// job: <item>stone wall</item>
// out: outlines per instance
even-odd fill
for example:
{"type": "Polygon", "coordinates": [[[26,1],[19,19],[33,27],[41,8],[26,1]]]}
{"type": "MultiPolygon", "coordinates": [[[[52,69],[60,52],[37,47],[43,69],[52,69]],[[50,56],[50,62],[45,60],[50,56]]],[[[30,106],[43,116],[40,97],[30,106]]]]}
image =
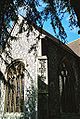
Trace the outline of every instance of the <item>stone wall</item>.
{"type": "MultiPolygon", "coordinates": [[[[68,66],[70,63],[70,66],[72,70],[72,72],[70,71],[72,74],[71,73],[72,77],[76,77],[71,79],[74,81],[71,81],[75,83],[74,84],[76,87],[75,91],[76,93],[76,99],[77,97],[76,101],[77,105],[76,103],[78,109],[78,113],[80,113],[79,110],[79,106],[80,102],[79,101],[80,97],[79,94],[80,96],[79,91],[80,90],[79,87],[80,87],[79,84],[80,83],[79,76],[80,72],[79,74],[79,60],[80,60],[78,56],[73,53],[74,52],[70,50],[72,49],[70,49],[65,45],[63,43],[56,41],[58,42],[55,42],[55,38],[52,39],[48,37],[46,37],[46,38],[42,40],[42,55],[46,55],[48,59],[48,87],[49,85],[48,90],[48,112],[49,112],[48,116],[49,116],[48,118],[52,119],[57,116],[54,115],[59,115],[60,113],[63,114],[60,111],[60,99],[59,84],[59,67],[65,58],[65,62],[66,62],[68,66]]],[[[60,119],[60,116],[59,117],[60,119]]]]}
{"type": "MultiPolygon", "coordinates": [[[[16,118],[20,119],[23,118],[27,119],[26,118],[30,119],[30,118],[32,119],[32,117],[35,118],[36,118],[37,107],[36,106],[37,96],[36,98],[37,94],[37,89],[36,74],[37,74],[36,71],[36,60],[38,56],[41,56],[41,44],[39,39],[37,38],[39,34],[39,32],[34,28],[33,32],[30,33],[29,37],[27,37],[27,31],[20,34],[18,33],[19,31],[19,27],[20,21],[19,24],[14,27],[12,34],[13,37],[14,35],[17,39],[18,40],[14,40],[10,41],[11,52],[11,56],[13,59],[14,60],[18,59],[18,60],[20,59],[25,65],[25,74],[24,81],[25,79],[24,86],[24,113],[4,113],[5,96],[6,91],[3,82],[1,84],[2,88],[1,89],[1,95],[2,95],[1,99],[1,103],[2,109],[0,113],[0,119],[3,119],[4,116],[4,119],[9,119],[7,118],[11,119],[13,118],[17,119],[16,118]],[[31,49],[34,45],[35,47],[35,48],[31,50],[31,49]],[[31,101],[32,99],[32,103],[31,101]],[[33,109],[30,109],[31,108],[33,109]]],[[[5,70],[6,72],[6,66],[4,62],[0,62],[0,69],[3,74],[4,74],[6,81],[6,75],[5,70]]],[[[11,59],[8,59],[5,55],[5,53],[2,54],[3,58],[8,62],[9,65],[11,63],[11,59]]],[[[10,51],[8,50],[10,49],[6,48],[7,51],[10,51]]],[[[44,35],[39,36],[42,37],[44,37],[44,35]]],[[[25,23],[24,26],[26,27],[25,23]]]]}
{"type": "MultiPolygon", "coordinates": [[[[79,71],[80,65],[79,57],[74,53],[73,54],[72,50],[62,43],[43,30],[43,34],[40,37],[40,39],[38,39],[39,33],[39,31],[34,28],[33,32],[30,33],[29,37],[25,36],[27,35],[27,31],[20,34],[18,33],[19,29],[19,28],[18,24],[14,29],[12,33],[12,35],[17,37],[17,40],[14,40],[10,41],[11,47],[11,54],[13,59],[20,59],[25,65],[25,74],[24,81],[25,79],[24,88],[24,113],[6,113],[5,115],[4,110],[5,94],[6,92],[4,84],[2,82],[2,92],[1,90],[2,96],[1,102],[2,106],[2,111],[0,117],[2,119],[2,117],[4,117],[4,119],[20,118],[19,119],[23,118],[28,119],[36,119],[34,118],[43,119],[53,119],[55,116],[55,119],[56,119],[60,118],[60,114],[62,114],[63,115],[62,118],[64,117],[63,112],[61,112],[60,101],[60,96],[59,77],[59,73],[61,73],[60,70],[59,70],[62,65],[62,64],[64,60],[68,71],[68,64],[69,66],[69,75],[74,78],[71,78],[71,82],[74,86],[75,85],[76,104],[78,109],[78,113],[80,113],[80,84],[79,86],[80,82],[79,79],[80,75],[79,71]],[[48,80],[47,82],[43,80],[43,77],[40,77],[39,76],[37,71],[38,70],[36,69],[40,67],[37,65],[37,61],[42,59],[47,61],[46,72],[46,79],[48,80]],[[39,93],[39,89],[37,88],[42,88],[40,89],[43,91],[39,93]],[[36,114],[37,110],[39,112],[36,114]],[[39,77],[40,78],[40,81],[39,83],[39,77]],[[70,73],[70,69],[72,69],[71,71],[70,73]],[[39,84],[42,86],[40,87],[39,84]],[[45,58],[46,56],[46,60],[45,58]]],[[[6,66],[3,61],[1,64],[0,62],[0,69],[3,74],[4,74],[6,80],[6,72],[5,74],[6,68],[6,66]]],[[[5,54],[3,53],[2,55],[5,60],[10,64],[11,63],[11,59],[6,58],[5,54]]],[[[7,51],[10,51],[8,50],[10,49],[6,48],[7,51]]],[[[65,116],[65,119],[66,119],[67,116],[65,116]]],[[[23,25],[26,27],[28,27],[24,25],[26,24],[23,25]]]]}

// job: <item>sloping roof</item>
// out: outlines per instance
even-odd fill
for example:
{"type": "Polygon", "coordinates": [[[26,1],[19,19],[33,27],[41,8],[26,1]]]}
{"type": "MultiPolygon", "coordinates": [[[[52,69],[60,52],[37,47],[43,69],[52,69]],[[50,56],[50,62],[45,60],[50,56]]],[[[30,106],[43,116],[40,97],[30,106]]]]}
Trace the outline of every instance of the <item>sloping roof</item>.
{"type": "Polygon", "coordinates": [[[50,39],[57,45],[71,54],[77,57],[79,56],[67,45],[62,42],[58,39],[56,38],[52,35],[46,31],[42,29],[42,28],[38,26],[34,23],[32,23],[32,24],[36,30],[37,30],[41,33],[45,35],[48,39],[50,39]]]}
{"type": "MultiPolygon", "coordinates": [[[[42,34],[45,35],[46,38],[50,39],[57,45],[68,52],[77,57],[79,56],[70,48],[70,46],[65,44],[58,39],[56,38],[52,35],[46,31],[44,30],[40,27],[34,23],[32,22],[30,22],[32,26],[42,34]],[[69,46],[69,47],[68,48],[68,46],[69,46]]],[[[27,20],[22,16],[21,16],[23,20],[24,19],[27,20]]]]}
{"type": "Polygon", "coordinates": [[[75,54],[79,56],[80,58],[80,39],[78,39],[74,41],[69,43],[68,45],[67,43],[68,47],[70,47],[75,53],[75,54]]]}

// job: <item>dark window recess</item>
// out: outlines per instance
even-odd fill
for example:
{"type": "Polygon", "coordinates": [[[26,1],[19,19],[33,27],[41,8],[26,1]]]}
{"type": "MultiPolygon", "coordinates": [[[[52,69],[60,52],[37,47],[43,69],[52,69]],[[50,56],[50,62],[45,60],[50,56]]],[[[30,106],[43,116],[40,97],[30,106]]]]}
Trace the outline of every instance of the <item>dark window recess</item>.
{"type": "Polygon", "coordinates": [[[70,65],[69,64],[69,63],[62,62],[64,63],[60,64],[59,71],[59,76],[58,74],[59,82],[59,87],[60,101],[60,112],[63,113],[61,112],[66,113],[77,113],[78,111],[78,107],[76,93],[76,89],[75,91],[76,87],[76,83],[73,70],[72,69],[70,65]]]}

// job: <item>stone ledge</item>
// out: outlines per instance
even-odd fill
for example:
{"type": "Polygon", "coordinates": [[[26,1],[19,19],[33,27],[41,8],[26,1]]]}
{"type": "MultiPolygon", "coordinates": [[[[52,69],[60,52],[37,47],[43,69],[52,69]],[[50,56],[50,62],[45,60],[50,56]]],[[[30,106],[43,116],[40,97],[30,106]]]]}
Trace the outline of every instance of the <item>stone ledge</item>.
{"type": "Polygon", "coordinates": [[[24,113],[6,113],[4,114],[0,114],[0,119],[24,119],[24,113]]]}

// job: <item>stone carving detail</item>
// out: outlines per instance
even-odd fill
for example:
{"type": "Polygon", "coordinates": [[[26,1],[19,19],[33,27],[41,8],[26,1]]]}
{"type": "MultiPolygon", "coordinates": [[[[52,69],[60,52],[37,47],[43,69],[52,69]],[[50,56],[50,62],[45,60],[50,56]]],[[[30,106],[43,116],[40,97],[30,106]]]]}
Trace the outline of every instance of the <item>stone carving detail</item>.
{"type": "Polygon", "coordinates": [[[24,72],[23,74],[24,70],[25,67],[23,62],[18,60],[13,61],[9,66],[8,66],[6,71],[7,73],[7,83],[5,89],[6,89],[5,92],[6,90],[5,97],[5,109],[4,107],[5,111],[6,112],[10,112],[8,113],[13,112],[23,112],[24,108],[24,78],[23,80],[24,76],[24,72]]]}

